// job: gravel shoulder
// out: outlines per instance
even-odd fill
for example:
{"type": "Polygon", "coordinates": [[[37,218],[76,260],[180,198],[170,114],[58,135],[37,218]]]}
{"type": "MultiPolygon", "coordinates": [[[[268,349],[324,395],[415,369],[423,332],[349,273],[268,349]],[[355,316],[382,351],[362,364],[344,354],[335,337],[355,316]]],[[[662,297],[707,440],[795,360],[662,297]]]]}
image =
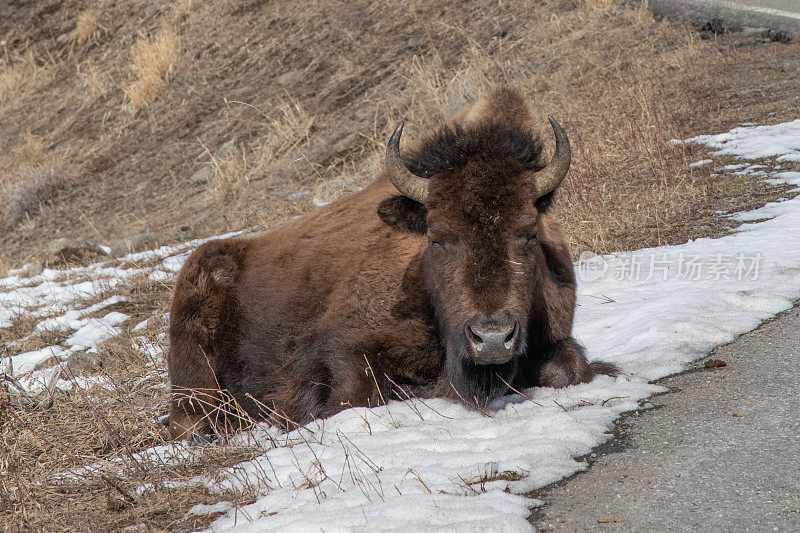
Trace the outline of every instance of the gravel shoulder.
{"type": "Polygon", "coordinates": [[[660,381],[671,392],[655,397],[639,411],[623,416],[611,441],[587,458],[591,465],[588,470],[534,494],[547,502],[530,520],[542,531],[800,531],[800,348],[800,307],[795,307],[731,343],[714,351],[707,359],[725,361],[725,367],[706,369],[702,360],[687,372],[660,381]]]}

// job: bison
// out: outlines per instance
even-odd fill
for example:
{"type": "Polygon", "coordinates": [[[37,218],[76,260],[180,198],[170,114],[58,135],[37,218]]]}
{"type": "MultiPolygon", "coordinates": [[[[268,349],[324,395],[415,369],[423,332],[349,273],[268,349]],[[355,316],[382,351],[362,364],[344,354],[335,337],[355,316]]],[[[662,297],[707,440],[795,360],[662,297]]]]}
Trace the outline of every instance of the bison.
{"type": "Polygon", "coordinates": [[[598,373],[614,373],[612,365],[588,362],[581,346],[571,337],[576,285],[568,244],[550,210],[553,193],[570,168],[570,148],[567,135],[555,119],[548,117],[555,135],[555,153],[546,165],[531,109],[517,91],[503,86],[491,92],[401,155],[402,122],[387,143],[384,171],[368,187],[260,236],[209,241],[193,252],[179,274],[170,313],[168,365],[172,391],[169,431],[173,438],[210,436],[233,404],[254,418],[299,425],[353,406],[375,406],[387,400],[391,390],[421,397],[445,396],[480,407],[510,391],[536,386],[559,387],[590,381],[598,373]]]}

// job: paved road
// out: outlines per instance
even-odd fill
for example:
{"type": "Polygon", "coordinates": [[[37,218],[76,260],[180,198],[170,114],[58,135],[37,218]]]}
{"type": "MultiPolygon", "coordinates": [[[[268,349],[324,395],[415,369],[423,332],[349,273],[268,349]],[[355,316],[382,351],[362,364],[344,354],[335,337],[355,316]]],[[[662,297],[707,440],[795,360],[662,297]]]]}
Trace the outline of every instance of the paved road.
{"type": "Polygon", "coordinates": [[[724,27],[765,27],[780,32],[796,36],[800,35],[800,0],[649,0],[649,7],[656,14],[670,17],[686,19],[696,24],[702,25],[713,20],[721,22],[724,27]]]}
{"type": "Polygon", "coordinates": [[[800,308],[796,307],[709,356],[728,362],[724,368],[705,369],[701,361],[694,370],[662,381],[672,392],[651,399],[652,407],[624,417],[613,440],[595,453],[594,463],[587,471],[536,494],[547,503],[531,520],[542,531],[800,531],[800,308]]]}

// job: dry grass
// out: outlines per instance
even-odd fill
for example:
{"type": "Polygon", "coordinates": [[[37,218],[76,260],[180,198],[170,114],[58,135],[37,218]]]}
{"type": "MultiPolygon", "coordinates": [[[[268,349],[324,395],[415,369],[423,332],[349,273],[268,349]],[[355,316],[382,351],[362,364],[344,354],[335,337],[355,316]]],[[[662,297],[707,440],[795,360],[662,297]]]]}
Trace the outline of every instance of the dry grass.
{"type": "Polygon", "coordinates": [[[90,8],[81,12],[77,19],[75,28],[73,32],[73,40],[79,45],[83,45],[95,39],[100,29],[99,25],[100,13],[97,9],[90,8]]]}
{"type": "Polygon", "coordinates": [[[141,33],[131,49],[131,71],[134,81],[124,89],[130,109],[134,113],[145,108],[158,98],[167,88],[175,70],[179,65],[181,54],[181,41],[179,33],[173,28],[162,28],[153,38],[141,33]]]}
{"type": "MultiPolygon", "coordinates": [[[[168,444],[165,428],[157,420],[167,412],[168,391],[164,356],[164,322],[154,317],[145,329],[134,334],[128,332],[102,345],[98,355],[84,359],[90,363],[79,370],[72,362],[49,362],[57,367],[62,379],[72,382],[72,390],[43,391],[33,396],[19,395],[4,375],[0,373],[0,487],[0,530],[77,531],[95,530],[109,531],[140,523],[157,530],[189,530],[204,526],[210,517],[184,514],[195,504],[228,500],[240,505],[252,502],[252,490],[246,486],[239,490],[214,493],[193,481],[194,476],[202,475],[214,479],[219,470],[264,452],[263,448],[246,445],[214,446],[184,451],[182,461],[172,461],[138,453],[153,446],[168,444]],[[153,357],[144,345],[161,352],[161,356],[153,357]],[[86,377],[96,380],[98,385],[83,381],[86,377]]],[[[143,275],[129,282],[123,290],[132,300],[103,310],[118,310],[132,315],[131,324],[165,311],[170,288],[143,275]]],[[[36,338],[16,347],[13,353],[36,346],[36,338]]],[[[39,345],[59,341],[44,331],[39,345]]],[[[19,324],[19,333],[31,330],[32,325],[19,324]]]]}
{"type": "Polygon", "coordinates": [[[4,55],[2,64],[0,62],[0,107],[15,97],[20,97],[24,87],[31,84],[40,73],[41,68],[37,64],[36,60],[32,51],[28,51],[18,56],[13,56],[9,54],[4,55]]]}
{"type": "Polygon", "coordinates": [[[22,220],[38,211],[43,204],[53,198],[59,191],[68,187],[75,182],[79,175],[79,168],[72,164],[56,159],[45,160],[44,155],[30,146],[28,150],[35,150],[30,155],[37,163],[30,166],[20,173],[13,185],[6,187],[0,183],[0,198],[2,205],[0,212],[0,219],[5,227],[12,228],[19,224],[22,220]]]}
{"type": "Polygon", "coordinates": [[[301,144],[308,139],[314,124],[314,118],[303,108],[299,102],[292,100],[282,100],[277,105],[272,117],[268,114],[262,115],[269,124],[267,128],[268,132],[261,142],[261,155],[263,159],[276,159],[282,156],[293,148],[297,148],[301,144]]]}
{"type": "MultiPolygon", "coordinates": [[[[102,6],[103,30],[92,46],[76,47],[67,61],[47,66],[60,80],[9,103],[10,144],[19,145],[24,134],[16,125],[32,117],[47,145],[64,147],[71,160],[88,160],[99,168],[102,195],[82,188],[79,195],[92,198],[90,211],[104,214],[90,237],[112,243],[135,231],[189,224],[202,236],[245,227],[311,206],[288,196],[344,174],[355,176],[361,186],[379,173],[382,147],[398,119],[406,119],[409,141],[501,81],[522,88],[543,116],[554,113],[584,150],[564,191],[565,219],[583,210],[595,216],[567,222],[574,244],[603,251],[672,242],[691,236],[677,227],[705,229],[725,222],[713,215],[737,200],[721,183],[707,183],[707,170],[679,168],[684,154],[653,145],[659,138],[682,137],[758,119],[777,105],[783,110],[774,118],[793,116],[795,83],[780,70],[795,68],[796,46],[752,45],[753,39],[725,36],[725,42],[706,41],[668,22],[656,22],[645,9],[628,7],[620,0],[584,1],[551,0],[496,4],[479,0],[436,8],[417,0],[402,10],[381,10],[374,2],[358,0],[323,23],[314,11],[327,5],[284,4],[249,8],[237,15],[232,2],[197,3],[184,0],[145,10],[134,0],[102,6]],[[159,27],[180,38],[179,70],[165,62],[151,79],[156,90],[138,104],[114,82],[132,74],[130,38],[143,27],[153,32],[133,46],[155,50],[159,27]],[[237,193],[223,205],[218,205],[220,186],[201,186],[189,178],[197,170],[195,156],[203,145],[213,149],[231,138],[238,139],[247,165],[237,193]],[[641,179],[640,170],[664,173],[659,192],[631,192],[631,183],[650,187],[662,177],[641,179]],[[158,194],[133,194],[144,179],[158,194]],[[593,189],[609,200],[581,203],[593,189]],[[137,113],[135,121],[119,111],[121,106],[137,113]],[[317,48],[299,45],[318,37],[317,48]],[[113,191],[128,190],[122,203],[113,191]],[[250,107],[234,102],[250,102],[269,118],[250,107]],[[415,23],[420,17],[431,22],[423,27],[415,23]],[[634,135],[646,131],[646,143],[634,135]],[[730,80],[724,91],[714,88],[730,80]],[[175,89],[163,90],[170,79],[175,89]]],[[[66,232],[79,239],[82,228],[64,222],[84,216],[85,207],[67,202],[57,204],[5,241],[10,253],[22,260],[52,232],[66,232]]],[[[6,151],[0,154],[0,168],[15,168],[6,151]]],[[[36,47],[38,57],[65,57],[36,47]]],[[[139,88],[140,79],[134,74],[130,86],[139,88]]],[[[76,19],[87,7],[70,15],[76,19]]]]}
{"type": "Polygon", "coordinates": [[[273,111],[269,112],[238,102],[229,102],[228,105],[244,105],[266,123],[266,133],[252,142],[249,149],[240,144],[222,155],[212,153],[205,145],[204,149],[210,157],[214,172],[209,184],[214,197],[229,200],[234,198],[247,188],[252,175],[255,179],[263,179],[268,176],[274,162],[288,155],[295,160],[306,160],[305,156],[301,147],[307,140],[314,127],[314,118],[307,113],[298,102],[290,100],[280,100],[274,107],[273,111]]]}
{"type": "Polygon", "coordinates": [[[29,129],[23,143],[18,149],[19,154],[24,165],[41,165],[44,161],[46,157],[45,150],[41,137],[34,135],[29,129]]]}
{"type": "Polygon", "coordinates": [[[83,65],[77,65],[76,71],[81,80],[83,88],[88,91],[88,94],[92,99],[103,96],[108,92],[108,83],[104,76],[99,71],[93,61],[89,60],[83,65]]]}
{"type": "Polygon", "coordinates": [[[234,198],[249,182],[248,174],[248,168],[247,153],[243,147],[234,147],[228,154],[221,158],[211,155],[214,172],[212,178],[209,182],[213,191],[217,197],[227,200],[234,198]]]}

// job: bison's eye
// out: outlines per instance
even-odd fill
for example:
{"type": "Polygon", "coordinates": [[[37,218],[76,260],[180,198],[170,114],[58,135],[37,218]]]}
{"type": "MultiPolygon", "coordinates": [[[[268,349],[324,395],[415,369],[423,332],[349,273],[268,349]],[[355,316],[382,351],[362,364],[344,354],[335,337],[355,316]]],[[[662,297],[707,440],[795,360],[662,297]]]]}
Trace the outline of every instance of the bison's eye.
{"type": "Polygon", "coordinates": [[[532,222],[516,230],[516,236],[519,240],[519,242],[523,243],[527,246],[532,245],[538,242],[538,230],[539,228],[537,222],[532,222]]]}
{"type": "Polygon", "coordinates": [[[428,235],[429,245],[434,247],[447,248],[458,240],[456,236],[448,231],[445,231],[438,229],[429,229],[428,235]]]}

